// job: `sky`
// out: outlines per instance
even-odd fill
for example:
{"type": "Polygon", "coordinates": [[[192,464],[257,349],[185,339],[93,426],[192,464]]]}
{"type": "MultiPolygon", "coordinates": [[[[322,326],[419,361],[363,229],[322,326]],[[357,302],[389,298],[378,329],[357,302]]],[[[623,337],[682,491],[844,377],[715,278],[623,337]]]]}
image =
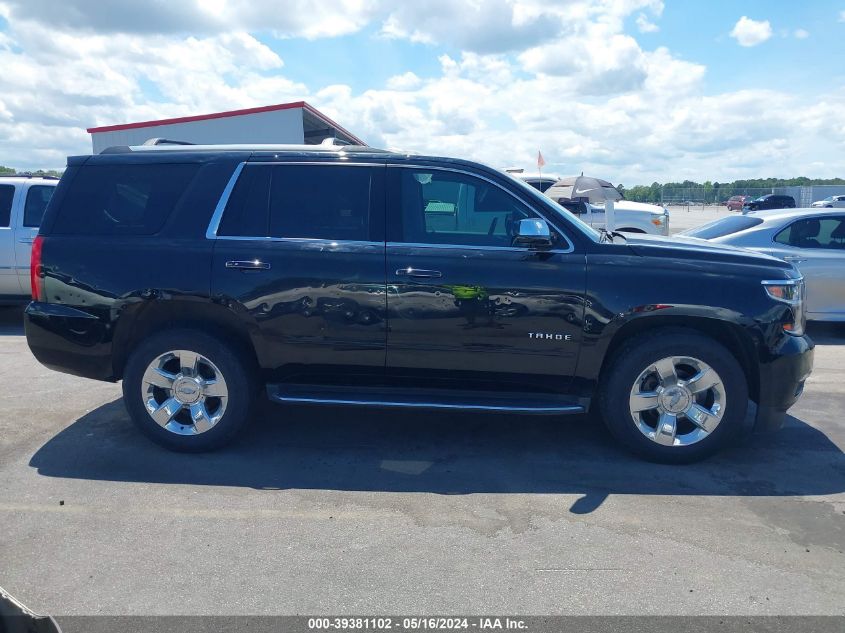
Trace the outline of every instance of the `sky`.
{"type": "Polygon", "coordinates": [[[0,0],[0,164],[22,169],[62,168],[68,155],[91,153],[90,127],[305,100],[375,147],[475,159],[493,166],[535,169],[538,150],[546,161],[545,171],[563,176],[583,172],[629,186],[687,179],[722,181],[759,177],[844,177],[845,168],[845,0],[392,0],[0,0]]]}

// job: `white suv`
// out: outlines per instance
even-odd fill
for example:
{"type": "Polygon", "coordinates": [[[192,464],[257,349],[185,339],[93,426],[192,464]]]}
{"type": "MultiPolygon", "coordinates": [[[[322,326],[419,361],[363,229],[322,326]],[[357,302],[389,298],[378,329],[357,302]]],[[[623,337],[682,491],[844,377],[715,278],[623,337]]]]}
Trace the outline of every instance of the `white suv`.
{"type": "Polygon", "coordinates": [[[58,183],[58,179],[20,175],[16,176],[0,176],[0,305],[27,302],[31,297],[30,275],[30,256],[32,243],[37,233],[46,207],[58,183]]]}

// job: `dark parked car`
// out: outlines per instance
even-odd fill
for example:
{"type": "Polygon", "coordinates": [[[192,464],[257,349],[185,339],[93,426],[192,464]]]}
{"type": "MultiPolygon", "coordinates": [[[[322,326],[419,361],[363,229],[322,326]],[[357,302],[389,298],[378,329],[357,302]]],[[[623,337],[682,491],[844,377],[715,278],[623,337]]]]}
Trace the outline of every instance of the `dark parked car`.
{"type": "Polygon", "coordinates": [[[743,213],[750,211],[755,211],[773,209],[796,208],[796,203],[792,196],[776,194],[768,194],[747,202],[743,206],[743,213]]]}
{"type": "Polygon", "coordinates": [[[767,256],[698,242],[595,232],[530,186],[481,165],[463,160],[396,154],[363,147],[256,147],[144,146],[70,158],[33,247],[33,301],[26,310],[26,332],[31,351],[48,367],[80,376],[123,383],[124,403],[140,430],[169,449],[204,451],[229,442],[250,419],[250,407],[261,390],[276,402],[555,415],[598,412],[611,436],[648,459],[682,463],[710,455],[746,431],[748,398],[757,403],[756,428],[776,428],[799,396],[812,366],[813,344],[804,334],[803,282],[793,265],[767,256]]]}

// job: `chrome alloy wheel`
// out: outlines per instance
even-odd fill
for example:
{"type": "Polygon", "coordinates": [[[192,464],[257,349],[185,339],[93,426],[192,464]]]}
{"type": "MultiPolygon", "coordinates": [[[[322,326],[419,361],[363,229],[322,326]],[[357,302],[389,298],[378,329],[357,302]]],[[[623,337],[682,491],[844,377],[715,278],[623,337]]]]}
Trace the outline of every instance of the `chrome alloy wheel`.
{"type": "Polygon", "coordinates": [[[186,350],[174,350],[161,355],[148,365],[141,382],[141,394],[146,410],[156,423],[166,430],[179,435],[194,435],[203,433],[213,428],[222,417],[226,409],[228,397],[228,389],[222,373],[210,360],[194,352],[186,350]]]}
{"type": "Polygon", "coordinates": [[[688,357],[666,357],[654,363],[643,371],[634,383],[629,396],[629,407],[632,420],[643,435],[660,445],[669,446],[687,446],[700,441],[712,433],[721,421],[726,404],[725,390],[720,377],[715,370],[699,359],[688,357]]]}

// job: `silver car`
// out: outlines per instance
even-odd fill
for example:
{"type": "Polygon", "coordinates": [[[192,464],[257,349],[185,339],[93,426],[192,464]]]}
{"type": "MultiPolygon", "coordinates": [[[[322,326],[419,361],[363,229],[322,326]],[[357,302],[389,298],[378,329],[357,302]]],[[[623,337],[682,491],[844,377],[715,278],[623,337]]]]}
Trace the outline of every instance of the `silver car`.
{"type": "Polygon", "coordinates": [[[812,203],[810,207],[817,208],[845,208],[845,195],[834,195],[812,203]]]}
{"type": "Polygon", "coordinates": [[[821,321],[845,321],[845,209],[808,209],[804,208],[752,212],[742,216],[730,216],[680,234],[687,237],[694,237],[714,242],[746,248],[772,255],[793,263],[805,277],[807,319],[821,321]]]}

